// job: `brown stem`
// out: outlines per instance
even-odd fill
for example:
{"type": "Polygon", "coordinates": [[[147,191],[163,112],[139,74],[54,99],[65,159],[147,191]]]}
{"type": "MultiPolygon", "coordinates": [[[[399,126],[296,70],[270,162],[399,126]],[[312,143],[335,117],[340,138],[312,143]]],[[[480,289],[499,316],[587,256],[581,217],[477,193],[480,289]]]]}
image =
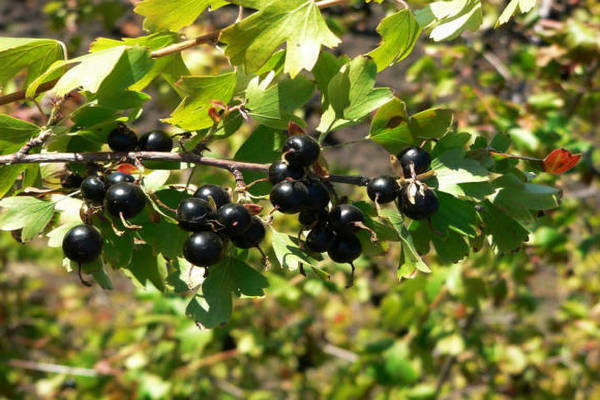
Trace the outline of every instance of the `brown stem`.
{"type": "MultiPolygon", "coordinates": [[[[0,105],[4,105],[13,102],[25,99],[26,98],[25,94],[25,90],[20,90],[13,93],[6,95],[0,97],[0,105]]],[[[42,84],[36,89],[36,94],[39,93],[44,92],[53,88],[58,81],[58,79],[56,79],[42,84]]]]}

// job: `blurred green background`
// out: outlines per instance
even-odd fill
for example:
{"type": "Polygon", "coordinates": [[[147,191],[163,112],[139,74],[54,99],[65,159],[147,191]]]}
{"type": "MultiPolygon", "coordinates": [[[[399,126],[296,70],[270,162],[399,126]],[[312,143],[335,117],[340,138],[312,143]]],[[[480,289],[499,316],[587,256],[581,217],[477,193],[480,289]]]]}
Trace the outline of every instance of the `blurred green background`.
{"type": "MultiPolygon", "coordinates": [[[[433,272],[398,282],[396,271],[399,251],[392,246],[385,257],[359,259],[355,287],[344,290],[347,269],[333,270],[330,282],[300,275],[275,266],[266,273],[270,284],[265,299],[237,299],[231,323],[213,330],[201,330],[184,315],[185,299],[135,285],[119,272],[111,271],[114,291],[86,287],[61,267],[61,250],[48,248],[43,237],[26,246],[19,245],[8,232],[0,232],[0,398],[133,399],[189,398],[194,399],[321,399],[600,399],[600,200],[598,138],[600,111],[600,3],[594,0],[541,1],[534,11],[494,30],[493,25],[505,3],[498,1],[484,3],[484,23],[480,30],[450,42],[434,43],[423,35],[411,57],[380,75],[378,84],[390,86],[413,113],[435,105],[453,108],[458,129],[488,137],[504,132],[512,138],[511,152],[540,158],[559,146],[584,155],[578,167],[564,176],[541,176],[564,191],[560,208],[541,217],[528,246],[513,254],[498,254],[482,243],[472,243],[473,251],[466,261],[453,265],[438,265],[434,255],[426,258],[433,272]]],[[[93,38],[143,35],[140,22],[130,1],[80,0],[4,0],[0,5],[0,35],[57,38],[66,42],[71,56],[84,53],[93,38]]],[[[345,41],[341,50],[353,56],[372,49],[379,40],[373,29],[386,11],[385,5],[356,3],[324,10],[328,22],[345,41]]],[[[366,124],[333,133],[325,156],[336,172],[358,172],[371,176],[389,171],[386,152],[371,143],[335,148],[335,144],[363,137],[367,128],[366,124]]],[[[153,98],[135,128],[142,130],[155,128],[179,100],[166,83],[155,82],[149,91],[153,98]]],[[[186,65],[195,73],[215,73],[225,62],[220,50],[204,47],[185,52],[186,65]]],[[[206,15],[184,32],[190,36],[229,24],[235,19],[236,10],[227,8],[206,15]]],[[[0,107],[0,112],[35,121],[39,116],[34,106],[14,104],[0,107]]],[[[194,177],[195,183],[208,182],[232,185],[230,175],[206,168],[194,177]]],[[[210,147],[214,152],[231,157],[244,141],[244,133],[210,147]]],[[[310,126],[315,126],[320,104],[316,98],[303,113],[310,126]]],[[[276,217],[283,230],[298,229],[294,218],[276,217]]],[[[343,187],[355,201],[366,197],[364,192],[343,187]]],[[[414,10],[426,3],[409,2],[414,10]]],[[[260,265],[260,255],[254,254],[255,265],[260,265]]]]}

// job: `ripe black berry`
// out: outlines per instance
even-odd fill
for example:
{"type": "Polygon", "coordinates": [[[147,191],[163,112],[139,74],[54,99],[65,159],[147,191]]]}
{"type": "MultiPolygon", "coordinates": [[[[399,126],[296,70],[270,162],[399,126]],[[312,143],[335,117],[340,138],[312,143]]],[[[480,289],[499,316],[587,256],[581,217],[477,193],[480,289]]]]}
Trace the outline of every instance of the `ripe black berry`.
{"type": "Polygon", "coordinates": [[[328,251],[329,257],[334,261],[340,263],[350,263],[354,260],[359,257],[362,251],[362,247],[358,238],[354,235],[337,235],[333,241],[328,251]]]}
{"type": "Polygon", "coordinates": [[[124,124],[120,124],[111,131],[108,137],[108,144],[111,149],[116,152],[128,152],[133,151],[137,148],[138,140],[136,134],[126,126],[124,124]]]}
{"type": "Polygon", "coordinates": [[[141,188],[138,186],[132,183],[125,182],[114,185],[107,190],[104,203],[106,210],[113,216],[118,217],[122,213],[124,218],[128,219],[134,217],[140,213],[145,208],[146,197],[141,188]]]}
{"type": "Polygon", "coordinates": [[[277,208],[281,212],[291,214],[299,212],[305,206],[309,193],[307,187],[303,182],[297,181],[283,181],[273,186],[273,187],[270,193],[270,200],[273,206],[277,208]]]}
{"type": "Polygon", "coordinates": [[[234,203],[229,203],[220,207],[217,212],[217,217],[218,221],[221,225],[226,233],[231,236],[238,236],[244,233],[249,227],[252,221],[252,217],[247,208],[240,204],[234,203]]]}
{"type": "Polygon", "coordinates": [[[80,187],[83,181],[83,179],[80,175],[73,173],[67,175],[61,179],[61,186],[66,189],[75,189],[80,187]]]}
{"type": "Polygon", "coordinates": [[[324,224],[320,224],[312,229],[307,236],[306,241],[306,245],[309,250],[320,253],[324,252],[330,249],[335,239],[335,235],[332,229],[328,225],[324,224]]]}
{"type": "Polygon", "coordinates": [[[155,151],[168,152],[172,150],[173,145],[173,141],[171,137],[165,133],[161,131],[155,131],[144,134],[139,140],[139,148],[144,151],[155,151]]]}
{"type": "Polygon", "coordinates": [[[64,255],[71,260],[78,263],[86,263],[91,262],[97,259],[101,253],[103,244],[102,237],[96,229],[89,225],[82,224],[74,227],[67,232],[63,239],[62,246],[64,255]]]}
{"type": "Polygon", "coordinates": [[[417,175],[425,172],[429,169],[431,162],[431,158],[429,154],[424,150],[418,147],[413,146],[405,148],[402,152],[400,152],[397,156],[401,164],[403,171],[404,177],[411,177],[410,164],[414,164],[414,170],[417,175]]]}
{"type": "Polygon", "coordinates": [[[295,180],[301,179],[304,175],[304,168],[295,166],[289,164],[282,161],[277,161],[272,164],[269,168],[268,175],[269,180],[272,184],[276,184],[288,178],[295,180]]]}
{"type": "Polygon", "coordinates": [[[88,201],[94,203],[101,203],[104,199],[107,188],[107,184],[104,178],[100,176],[96,175],[90,175],[83,180],[81,184],[81,191],[84,198],[88,201]]]}
{"type": "Polygon", "coordinates": [[[328,189],[323,183],[318,181],[313,181],[315,182],[310,182],[306,185],[308,190],[308,197],[305,203],[304,208],[308,210],[318,211],[324,209],[329,204],[330,200],[330,194],[328,189]]]}
{"type": "Polygon", "coordinates": [[[299,213],[298,219],[300,224],[304,226],[310,226],[317,222],[324,222],[328,221],[329,216],[329,212],[325,209],[324,209],[317,212],[309,210],[304,210],[299,213]]]}
{"type": "Polygon", "coordinates": [[[379,176],[370,180],[367,186],[367,193],[370,199],[377,202],[381,204],[388,203],[396,199],[400,189],[394,177],[383,175],[384,176],[379,176]]]}
{"type": "Polygon", "coordinates": [[[195,197],[202,199],[210,203],[209,198],[212,198],[217,208],[219,208],[224,205],[231,202],[231,199],[229,195],[226,190],[219,186],[211,184],[207,184],[198,188],[194,194],[194,198],[195,197]]]}
{"type": "Polygon", "coordinates": [[[337,233],[344,234],[350,234],[355,232],[360,228],[354,223],[364,222],[364,216],[362,211],[358,207],[348,204],[340,204],[332,209],[330,213],[330,222],[337,233]]]}
{"type": "Polygon", "coordinates": [[[403,187],[401,190],[397,200],[397,205],[399,210],[408,217],[414,220],[425,219],[430,217],[439,209],[439,202],[433,190],[429,189],[424,189],[422,194],[420,190],[417,190],[414,199],[414,204],[410,201],[408,193],[408,187],[403,187]]]}
{"type": "Polygon", "coordinates": [[[109,175],[106,179],[109,186],[111,186],[118,183],[128,182],[132,183],[136,180],[135,179],[132,175],[117,171],[109,175]]]}
{"type": "Polygon", "coordinates": [[[192,197],[183,200],[179,203],[176,214],[176,218],[181,228],[188,231],[198,232],[211,229],[210,221],[216,219],[213,210],[208,202],[198,198],[192,197]]]}
{"type": "Polygon", "coordinates": [[[259,217],[253,216],[249,228],[241,235],[237,236],[232,236],[231,239],[232,242],[236,247],[246,249],[258,246],[265,236],[266,231],[264,226],[259,217]]]}
{"type": "Polygon", "coordinates": [[[288,138],[282,149],[282,152],[286,153],[285,157],[288,162],[298,167],[307,167],[314,163],[318,158],[320,151],[319,144],[309,136],[305,135],[295,135],[288,138]]]}
{"type": "Polygon", "coordinates": [[[184,256],[187,261],[194,265],[201,266],[209,266],[218,263],[221,259],[224,247],[224,242],[219,235],[211,231],[203,231],[191,235],[184,244],[183,251],[184,256]]]}

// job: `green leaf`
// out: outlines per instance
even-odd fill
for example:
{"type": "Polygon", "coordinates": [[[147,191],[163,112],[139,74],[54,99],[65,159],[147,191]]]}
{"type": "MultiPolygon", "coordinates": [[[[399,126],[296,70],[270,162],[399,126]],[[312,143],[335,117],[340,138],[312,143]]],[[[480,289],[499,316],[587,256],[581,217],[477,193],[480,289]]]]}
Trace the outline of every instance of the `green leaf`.
{"type": "Polygon", "coordinates": [[[320,55],[318,60],[313,69],[312,73],[316,81],[318,89],[324,94],[327,90],[328,85],[330,81],[339,71],[345,64],[349,63],[350,59],[345,55],[337,57],[330,53],[323,51],[320,55]]]}
{"type": "Polygon", "coordinates": [[[324,132],[333,129],[337,129],[357,123],[371,112],[389,102],[393,97],[389,88],[374,88],[377,71],[377,66],[371,59],[365,56],[359,56],[343,66],[329,81],[327,89],[323,94],[323,106],[324,112],[317,130],[324,132]]]}
{"type": "Polygon", "coordinates": [[[420,143],[425,139],[434,139],[442,137],[446,132],[452,123],[453,115],[451,111],[446,109],[429,109],[407,117],[405,106],[403,102],[395,98],[379,110],[376,114],[371,124],[368,138],[382,145],[392,154],[397,154],[404,148],[411,145],[416,145],[420,143]]]}
{"type": "Polygon", "coordinates": [[[441,235],[435,232],[431,232],[431,240],[438,256],[444,263],[456,263],[468,255],[470,250],[469,246],[463,237],[458,233],[453,230],[447,230],[446,234],[441,235]]]}
{"type": "Polygon", "coordinates": [[[381,211],[382,216],[388,219],[398,234],[402,242],[402,246],[403,258],[399,266],[398,275],[400,279],[406,277],[406,273],[411,273],[415,268],[422,272],[429,273],[431,272],[430,268],[424,263],[414,245],[413,240],[411,235],[404,225],[401,217],[398,211],[389,209],[386,209],[381,211]]]}
{"type": "Polygon", "coordinates": [[[315,266],[318,264],[318,260],[314,259],[298,246],[298,240],[290,235],[278,232],[272,229],[272,239],[271,239],[273,250],[278,261],[282,268],[286,268],[292,270],[298,269],[300,264],[305,264],[315,266]]]}
{"type": "Polygon", "coordinates": [[[482,207],[478,212],[482,219],[484,224],[484,228],[487,233],[491,234],[494,244],[498,247],[499,251],[505,253],[515,250],[524,242],[528,240],[528,231],[519,223],[505,214],[498,208],[489,202],[485,202],[482,207]]]}
{"type": "Polygon", "coordinates": [[[113,288],[110,278],[104,269],[105,268],[101,268],[93,271],[91,273],[97,283],[104,289],[108,290],[112,290],[113,288]]]}
{"type": "Polygon", "coordinates": [[[91,53],[69,60],[55,62],[46,72],[38,77],[27,89],[26,97],[32,97],[39,85],[48,80],[67,65],[78,64],[62,75],[53,90],[59,96],[63,96],[75,89],[79,89],[93,93],[104,91],[108,94],[114,96],[116,92],[122,91],[142,79],[151,68],[153,64],[148,49],[140,47],[117,46],[91,53]]]}
{"type": "MultiPolygon", "coordinates": [[[[254,130],[237,151],[234,156],[234,160],[239,161],[262,163],[269,163],[281,156],[281,149],[287,137],[281,131],[262,125],[254,130]]],[[[270,182],[262,182],[253,186],[249,189],[252,194],[257,195],[264,195],[270,192],[271,186],[270,182]]],[[[265,177],[265,172],[243,171],[243,175],[247,183],[265,177]]]]}
{"type": "Polygon", "coordinates": [[[535,219],[529,210],[546,210],[558,207],[558,189],[547,186],[523,182],[514,174],[508,173],[492,182],[497,191],[489,197],[494,205],[508,215],[522,222],[533,222],[535,219]]]}
{"type": "Polygon", "coordinates": [[[9,197],[0,201],[0,229],[8,231],[22,229],[22,237],[23,241],[28,241],[43,231],[54,215],[55,205],[53,202],[39,200],[33,197],[27,196],[21,196],[17,197],[9,197]]]}
{"type": "Polygon", "coordinates": [[[237,23],[224,29],[220,36],[220,40],[228,45],[224,51],[233,65],[244,65],[248,72],[254,72],[264,65],[271,56],[283,43],[287,41],[287,46],[284,70],[293,78],[303,69],[311,71],[316,62],[322,45],[332,48],[336,46],[340,41],[329,29],[318,8],[313,0],[295,0],[258,2],[241,0],[234,2],[247,7],[259,7],[259,11],[237,23]]]}
{"type": "Polygon", "coordinates": [[[149,282],[160,291],[165,291],[165,280],[167,275],[167,271],[162,264],[158,262],[158,257],[153,251],[152,247],[148,245],[136,245],[133,251],[131,262],[125,269],[129,274],[134,282],[141,287],[146,288],[149,282]]]}
{"type": "Polygon", "coordinates": [[[437,181],[437,190],[457,196],[470,195],[470,187],[464,184],[482,182],[486,187],[490,186],[488,182],[489,179],[488,172],[478,161],[464,157],[466,152],[462,149],[456,148],[445,152],[433,160],[431,166],[435,173],[435,177],[433,180],[437,181]]]}
{"type": "Polygon", "coordinates": [[[410,10],[405,9],[382,19],[377,27],[377,31],[382,37],[382,43],[375,49],[367,54],[376,62],[378,72],[402,60],[408,56],[412,50],[422,30],[410,10]]]}
{"type": "Polygon", "coordinates": [[[476,228],[476,218],[475,203],[472,201],[462,200],[443,192],[438,192],[437,195],[440,206],[437,212],[430,218],[434,229],[444,234],[450,229],[462,235],[473,237],[476,235],[475,226],[476,228]]]}
{"type": "Polygon", "coordinates": [[[18,164],[12,165],[6,165],[0,166],[0,198],[4,197],[11,189],[14,185],[17,179],[22,172],[27,168],[26,165],[18,164]]]}
{"type": "Polygon", "coordinates": [[[260,123],[273,128],[286,129],[290,120],[306,127],[306,123],[301,119],[292,114],[293,112],[304,105],[313,95],[315,88],[314,84],[303,76],[299,76],[293,79],[285,79],[269,87],[269,85],[273,77],[272,74],[260,82],[258,76],[250,82],[246,91],[248,114],[254,119],[260,123]]]}
{"type": "Polygon", "coordinates": [[[518,8],[521,13],[526,13],[530,11],[535,6],[536,2],[535,0],[511,0],[505,8],[499,17],[495,25],[495,28],[509,21],[512,16],[514,15],[518,8]]]}
{"type": "Polygon", "coordinates": [[[227,103],[231,100],[236,84],[237,79],[235,71],[214,76],[186,76],[181,78],[179,88],[186,96],[165,122],[179,126],[183,129],[192,130],[198,130],[210,127],[214,123],[207,111],[212,107],[210,100],[217,100],[227,103]]]}
{"type": "Polygon", "coordinates": [[[138,14],[144,16],[143,28],[148,31],[178,31],[182,28],[192,24],[204,10],[210,6],[215,9],[226,3],[222,0],[144,0],[136,4],[134,11],[138,14]]]}
{"type": "Polygon", "coordinates": [[[46,70],[53,62],[66,58],[64,51],[64,45],[59,41],[47,39],[13,38],[3,37],[0,40],[0,64],[2,67],[0,70],[0,86],[2,86],[10,79],[21,71],[27,69],[27,77],[24,83],[25,87],[46,70]]]}
{"type": "Polygon", "coordinates": [[[93,224],[100,230],[103,240],[103,247],[102,258],[105,263],[115,268],[123,268],[128,266],[132,259],[133,253],[134,240],[132,231],[123,227],[120,221],[119,222],[115,222],[116,228],[123,232],[123,236],[118,236],[114,231],[110,222],[104,218],[94,217],[93,224]]]}
{"type": "Polygon", "coordinates": [[[17,151],[36,133],[41,130],[38,126],[4,114],[0,114],[0,154],[9,154],[17,151]]]}
{"type": "Polygon", "coordinates": [[[450,1],[437,1],[430,4],[420,10],[416,10],[416,18],[423,29],[433,27],[430,36],[434,41],[449,40],[458,37],[461,33],[467,29],[474,31],[478,29],[482,22],[482,13],[480,0],[454,0],[450,1]]]}
{"type": "Polygon", "coordinates": [[[240,259],[228,257],[216,265],[211,266],[208,270],[208,275],[202,286],[202,298],[207,305],[203,305],[194,298],[188,305],[185,313],[207,328],[212,328],[226,322],[230,319],[232,311],[232,293],[238,296],[243,295],[256,297],[265,295],[263,289],[268,287],[268,281],[264,276],[240,259]]]}

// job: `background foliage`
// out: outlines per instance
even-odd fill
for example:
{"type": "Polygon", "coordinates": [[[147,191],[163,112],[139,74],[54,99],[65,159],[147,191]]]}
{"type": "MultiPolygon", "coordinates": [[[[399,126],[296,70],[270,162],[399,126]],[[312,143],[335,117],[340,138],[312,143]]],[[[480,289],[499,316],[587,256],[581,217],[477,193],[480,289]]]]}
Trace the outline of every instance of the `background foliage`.
{"type": "MultiPolygon", "coordinates": [[[[399,281],[396,270],[401,254],[392,248],[384,258],[361,257],[355,287],[344,290],[346,268],[332,267],[329,281],[274,268],[264,274],[268,280],[267,297],[240,300],[229,324],[202,331],[186,316],[187,300],[176,293],[166,296],[154,287],[158,281],[143,268],[129,268],[133,284],[111,273],[113,291],[85,288],[61,267],[61,253],[37,240],[26,246],[16,245],[9,232],[0,232],[0,297],[0,394],[8,398],[166,398],[435,398],[594,398],[600,395],[598,380],[600,362],[597,267],[599,263],[597,126],[599,117],[600,8],[594,0],[565,3],[542,2],[528,14],[517,16],[493,31],[513,10],[530,11],[533,2],[512,0],[508,5],[474,1],[410,4],[426,33],[419,36],[406,13],[395,14],[407,31],[387,30],[385,18],[377,29],[386,42],[398,35],[415,38],[414,51],[399,64],[380,73],[376,86],[390,86],[417,122],[419,113],[434,106],[453,110],[457,131],[495,136],[496,146],[511,143],[511,152],[541,157],[559,146],[584,153],[584,160],[572,174],[561,176],[540,175],[538,181],[562,188],[562,205],[533,223],[530,243],[518,251],[503,231],[505,249],[496,254],[481,243],[469,242],[476,251],[459,264],[445,264],[456,255],[439,252],[426,258],[429,274],[413,274],[413,268],[398,271],[407,278],[399,281]],[[24,369],[20,359],[86,368],[76,374],[50,373],[24,369]]],[[[11,36],[57,37],[66,42],[69,54],[85,54],[89,41],[99,36],[140,36],[142,23],[126,2],[48,1],[42,7],[13,6],[0,21],[2,31],[11,36]]],[[[185,81],[176,93],[166,81],[154,81],[147,91],[153,98],[136,125],[139,130],[155,128],[165,116],[180,126],[209,127],[211,122],[201,110],[192,121],[185,109],[207,101],[192,95],[209,84],[223,88],[223,101],[228,101],[236,89],[227,74],[216,75],[225,63],[222,53],[209,46],[185,52],[186,66],[195,73],[217,77],[185,81]]],[[[262,134],[271,136],[298,107],[305,105],[297,118],[312,127],[334,124],[341,128],[354,118],[352,105],[300,96],[307,83],[300,75],[286,82],[295,96],[274,110],[262,103],[266,92],[256,84],[247,97],[257,120],[267,126],[262,134]]],[[[343,51],[354,56],[375,48],[381,37],[372,35],[386,8],[382,5],[358,3],[322,11],[330,30],[344,38],[343,51]]],[[[370,126],[361,124],[335,132],[328,141],[327,161],[336,169],[374,175],[388,170],[386,153],[362,140],[370,126]],[[351,139],[361,143],[344,147],[335,146],[351,139]]],[[[132,76],[103,92],[98,70],[76,72],[95,78],[85,82],[107,114],[121,93],[149,68],[143,52],[129,51],[129,64],[123,63],[121,42],[97,40],[89,57],[106,57],[132,76]]],[[[224,9],[221,17],[208,12],[184,32],[190,36],[231,23],[237,10],[224,9]]],[[[239,160],[252,151],[252,141],[234,135],[215,144],[214,153],[231,153],[239,160]]],[[[153,18],[152,0],[137,6],[146,27],[161,23],[177,31],[183,16],[153,18]]],[[[230,175],[204,167],[193,181],[232,185],[230,175]]],[[[35,107],[8,105],[0,111],[35,123],[39,117],[35,107]]],[[[390,60],[388,52],[370,52],[377,70],[411,52],[409,47],[390,60]]],[[[143,44],[157,49],[174,40],[172,34],[162,34],[143,44]]],[[[281,54],[279,66],[294,76],[301,66],[281,54]]],[[[296,226],[293,218],[278,217],[276,226],[286,232],[296,226]]],[[[389,99],[390,93],[376,88],[371,94],[374,103],[389,99]]],[[[186,13],[186,18],[220,2],[194,2],[203,8],[186,13]]],[[[363,191],[344,188],[354,200],[366,199],[363,191]]],[[[178,67],[178,56],[166,57],[163,66],[178,67]]],[[[146,266],[143,246],[134,257],[146,266]]],[[[359,56],[352,62],[357,70],[365,65],[359,56]]],[[[386,142],[384,136],[378,141],[391,149],[400,144],[386,142]]],[[[256,254],[249,255],[252,266],[261,262],[256,254]]],[[[61,49],[51,48],[50,53],[61,59],[61,49]]],[[[28,132],[25,122],[13,131],[28,132]]],[[[259,59],[240,50],[239,57],[259,59]]],[[[8,82],[7,89],[16,89],[17,82],[8,82]]],[[[64,93],[73,89],[65,79],[64,93]]],[[[510,202],[506,209],[520,213],[510,202]]],[[[113,252],[112,257],[132,257],[113,252]]],[[[325,35],[322,43],[334,42],[325,35]]]]}

